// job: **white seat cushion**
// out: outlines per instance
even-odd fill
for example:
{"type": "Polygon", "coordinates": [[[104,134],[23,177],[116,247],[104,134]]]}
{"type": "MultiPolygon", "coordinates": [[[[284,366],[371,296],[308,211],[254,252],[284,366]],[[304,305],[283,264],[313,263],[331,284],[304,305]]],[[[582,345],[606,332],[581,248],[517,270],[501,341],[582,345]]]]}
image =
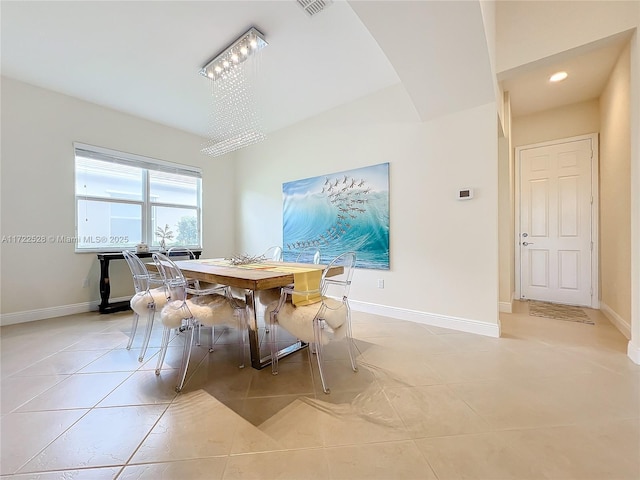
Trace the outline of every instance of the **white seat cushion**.
{"type": "Polygon", "coordinates": [[[256,301],[263,305],[267,306],[271,304],[271,303],[280,299],[280,288],[271,288],[273,289],[259,290],[255,292],[255,297],[256,301]]]}
{"type": "MultiPolygon", "coordinates": [[[[171,301],[166,304],[161,313],[161,319],[164,325],[170,328],[177,328],[182,324],[182,320],[193,317],[203,324],[209,326],[233,323],[238,322],[233,318],[237,311],[225,296],[214,294],[194,297],[186,301],[186,305],[181,301],[171,301]]],[[[244,309],[245,303],[236,299],[236,304],[244,309]]]]}
{"type": "MultiPolygon", "coordinates": [[[[292,303],[288,302],[283,305],[278,314],[278,324],[294,336],[304,342],[309,343],[315,342],[313,330],[313,320],[323,304],[321,318],[328,324],[321,331],[321,342],[324,346],[332,340],[343,338],[346,334],[346,323],[348,310],[343,302],[330,298],[324,297],[322,302],[304,306],[294,306],[292,303]]],[[[269,319],[272,311],[276,308],[278,302],[273,302],[266,308],[265,318],[269,319]]]]}
{"type": "Polygon", "coordinates": [[[140,292],[133,296],[130,302],[130,306],[134,312],[141,316],[147,315],[150,303],[155,303],[155,308],[159,311],[167,302],[166,292],[164,287],[158,287],[160,288],[151,289],[147,292],[140,292]]]}

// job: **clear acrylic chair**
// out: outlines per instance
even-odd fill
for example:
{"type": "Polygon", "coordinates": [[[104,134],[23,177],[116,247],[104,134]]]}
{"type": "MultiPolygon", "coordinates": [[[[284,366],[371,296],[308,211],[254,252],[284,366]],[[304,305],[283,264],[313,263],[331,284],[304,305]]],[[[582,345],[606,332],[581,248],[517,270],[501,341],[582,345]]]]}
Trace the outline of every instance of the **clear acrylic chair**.
{"type": "Polygon", "coordinates": [[[279,246],[272,246],[267,249],[262,255],[266,260],[274,261],[278,261],[279,262],[283,261],[283,251],[281,247],[279,246]]]}
{"type": "Polygon", "coordinates": [[[299,263],[320,264],[321,254],[319,249],[310,247],[300,251],[297,256],[295,262],[299,263]]]}
{"type": "Polygon", "coordinates": [[[180,246],[174,246],[169,248],[166,255],[171,258],[175,258],[177,257],[183,259],[195,260],[196,258],[195,254],[188,247],[180,246]]]}
{"type": "MultiPolygon", "coordinates": [[[[176,259],[181,260],[195,260],[196,258],[195,254],[188,247],[178,246],[173,246],[167,250],[166,256],[171,258],[174,262],[176,259]]],[[[187,281],[190,286],[197,289],[201,288],[199,280],[190,278],[187,278],[187,281]]],[[[211,286],[207,286],[208,289],[211,286]]]]}
{"type": "MultiPolygon", "coordinates": [[[[255,292],[256,304],[256,308],[260,310],[259,315],[264,315],[264,306],[279,298],[280,294],[279,288],[275,288],[273,289],[259,290],[255,292]]],[[[283,260],[283,249],[279,246],[275,245],[268,248],[261,256],[267,261],[282,262],[283,260]]],[[[265,333],[269,333],[268,322],[265,321],[265,333]]]]}
{"type": "Polygon", "coordinates": [[[167,302],[167,295],[162,278],[151,273],[137,255],[132,252],[125,250],[122,253],[130,269],[132,276],[136,294],[131,298],[130,305],[134,313],[133,318],[129,341],[126,348],[131,349],[137,329],[139,317],[146,314],[147,318],[147,324],[140,354],[138,360],[142,362],[146,353],[152,330],[156,311],[162,308],[167,302]]]}
{"type": "Polygon", "coordinates": [[[155,373],[159,375],[163,365],[167,350],[171,332],[174,328],[186,332],[181,363],[176,391],[181,391],[184,384],[194,341],[194,332],[198,335],[197,343],[199,344],[200,326],[211,327],[211,337],[209,351],[213,351],[214,331],[214,325],[226,325],[233,324],[239,330],[240,344],[240,368],[244,367],[246,316],[246,303],[232,296],[228,286],[217,286],[206,289],[196,289],[190,288],[186,279],[176,264],[165,255],[156,252],[152,256],[157,268],[164,280],[170,299],[161,311],[161,318],[164,328],[161,346],[155,373]]]}
{"type": "Polygon", "coordinates": [[[350,308],[348,300],[356,258],[355,252],[347,252],[338,256],[323,270],[319,290],[295,290],[295,287],[282,287],[280,300],[267,306],[267,316],[271,324],[272,332],[270,340],[272,365],[272,374],[278,374],[277,338],[277,325],[300,340],[309,344],[309,354],[315,353],[324,393],[330,393],[326,380],[323,365],[324,361],[323,346],[334,340],[345,339],[352,369],[355,373],[358,369],[355,357],[355,348],[352,337],[350,308]],[[317,302],[306,305],[293,305],[291,299],[292,295],[318,296],[317,302]],[[331,270],[337,267],[342,269],[341,274],[329,276],[331,270]]]}

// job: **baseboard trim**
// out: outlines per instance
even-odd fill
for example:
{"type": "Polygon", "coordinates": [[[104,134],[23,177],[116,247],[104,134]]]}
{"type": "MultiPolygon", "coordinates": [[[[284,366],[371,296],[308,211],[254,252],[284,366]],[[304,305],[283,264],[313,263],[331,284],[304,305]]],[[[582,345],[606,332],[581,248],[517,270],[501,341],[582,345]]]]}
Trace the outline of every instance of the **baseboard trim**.
{"type": "Polygon", "coordinates": [[[512,292],[510,297],[510,301],[508,302],[499,302],[499,312],[508,313],[513,313],[513,307],[515,295],[515,292],[512,292]]]}
{"type": "Polygon", "coordinates": [[[474,320],[436,314],[425,312],[358,301],[354,300],[350,300],[350,304],[353,310],[385,316],[413,322],[445,328],[497,338],[500,338],[500,325],[474,320]]]}
{"type": "Polygon", "coordinates": [[[631,341],[629,341],[628,346],[627,354],[628,356],[635,364],[640,365],[640,346],[633,345],[631,341]]]}
{"type": "Polygon", "coordinates": [[[499,302],[499,312],[508,313],[512,313],[512,303],[510,302],[499,302]]]}
{"type": "MultiPolygon", "coordinates": [[[[353,310],[385,316],[454,330],[497,338],[500,336],[500,325],[475,320],[442,315],[407,309],[351,300],[350,304],[353,310]]],[[[28,322],[93,311],[98,311],[99,301],[94,301],[62,306],[5,314],[0,315],[0,325],[2,326],[28,322]]],[[[130,297],[112,298],[111,301],[124,301],[130,297]]]]}
{"type": "Polygon", "coordinates": [[[630,341],[631,335],[631,326],[619,315],[606,304],[604,302],[600,302],[600,309],[616,328],[630,341]]]}
{"type": "MultiPolygon", "coordinates": [[[[0,314],[0,326],[4,326],[41,320],[63,316],[89,312],[98,310],[100,301],[93,301],[74,304],[58,306],[19,312],[3,314],[0,314]]],[[[123,297],[109,299],[113,302],[130,300],[130,297],[127,296],[123,297]]]]}

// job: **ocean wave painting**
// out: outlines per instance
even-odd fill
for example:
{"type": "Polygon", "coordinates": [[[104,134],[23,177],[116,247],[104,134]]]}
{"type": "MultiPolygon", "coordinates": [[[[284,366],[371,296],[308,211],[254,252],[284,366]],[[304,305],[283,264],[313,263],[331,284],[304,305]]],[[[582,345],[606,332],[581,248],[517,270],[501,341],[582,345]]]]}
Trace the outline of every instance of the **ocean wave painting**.
{"type": "Polygon", "coordinates": [[[321,254],[321,263],[327,263],[340,254],[347,251],[355,251],[357,260],[356,266],[361,268],[389,270],[389,163],[375,165],[306,179],[283,183],[283,256],[285,261],[295,261],[300,251],[307,249],[318,249],[321,254]]]}

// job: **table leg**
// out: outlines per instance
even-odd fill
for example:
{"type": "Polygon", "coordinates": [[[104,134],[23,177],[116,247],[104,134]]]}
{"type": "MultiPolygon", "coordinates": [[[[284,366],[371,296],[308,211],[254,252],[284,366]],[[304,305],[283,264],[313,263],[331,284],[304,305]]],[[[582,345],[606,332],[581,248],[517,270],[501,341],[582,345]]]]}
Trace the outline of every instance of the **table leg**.
{"type": "MultiPolygon", "coordinates": [[[[252,368],[261,369],[271,364],[271,353],[268,345],[264,345],[264,352],[261,348],[260,339],[260,324],[257,311],[259,307],[263,313],[265,305],[257,305],[258,301],[254,292],[248,289],[245,294],[245,298],[249,311],[249,323],[248,328],[251,359],[252,368]]],[[[295,352],[308,345],[300,341],[281,349],[277,353],[280,358],[295,352]]],[[[266,327],[267,318],[263,319],[264,325],[261,327],[266,327]]],[[[264,343],[268,342],[268,338],[264,338],[264,343]]],[[[272,333],[265,333],[265,337],[270,334],[272,333]]]]}
{"type": "Polygon", "coordinates": [[[99,309],[100,313],[105,313],[109,305],[110,288],[109,277],[109,259],[100,259],[100,280],[99,284],[101,300],[101,304],[99,305],[99,309]]]}
{"type": "Polygon", "coordinates": [[[262,368],[260,354],[259,333],[255,303],[254,292],[251,290],[245,290],[245,299],[247,307],[249,311],[248,326],[250,353],[252,367],[258,369],[262,368]]]}
{"type": "Polygon", "coordinates": [[[130,301],[121,301],[112,303],[109,301],[110,295],[110,289],[109,266],[110,259],[106,258],[100,258],[100,280],[99,284],[100,290],[101,302],[99,306],[99,311],[101,314],[118,312],[130,309],[130,301]]]}

